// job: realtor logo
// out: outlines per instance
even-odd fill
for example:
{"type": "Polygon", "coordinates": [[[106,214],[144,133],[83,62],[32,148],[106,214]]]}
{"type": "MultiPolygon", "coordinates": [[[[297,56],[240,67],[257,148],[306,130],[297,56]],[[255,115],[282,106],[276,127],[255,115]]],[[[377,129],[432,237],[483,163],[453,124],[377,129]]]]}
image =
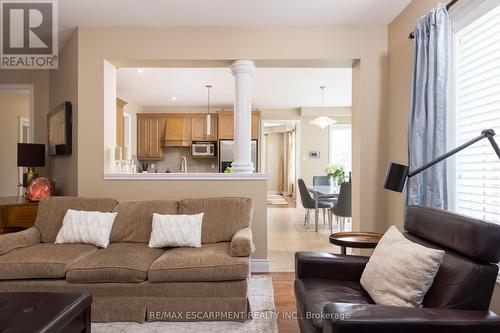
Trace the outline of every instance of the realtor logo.
{"type": "Polygon", "coordinates": [[[0,68],[5,69],[50,69],[57,68],[58,37],[57,10],[57,4],[54,0],[8,1],[0,1],[0,26],[1,30],[0,35],[0,68]]]}

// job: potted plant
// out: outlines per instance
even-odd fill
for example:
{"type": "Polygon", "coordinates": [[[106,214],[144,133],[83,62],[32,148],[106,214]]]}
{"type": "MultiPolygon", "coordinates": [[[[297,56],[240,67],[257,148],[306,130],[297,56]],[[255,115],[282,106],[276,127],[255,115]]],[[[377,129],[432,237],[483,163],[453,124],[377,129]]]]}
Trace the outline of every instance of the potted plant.
{"type": "Polygon", "coordinates": [[[326,166],[325,171],[330,183],[330,185],[340,185],[345,179],[345,174],[343,166],[336,164],[331,164],[326,166]]]}

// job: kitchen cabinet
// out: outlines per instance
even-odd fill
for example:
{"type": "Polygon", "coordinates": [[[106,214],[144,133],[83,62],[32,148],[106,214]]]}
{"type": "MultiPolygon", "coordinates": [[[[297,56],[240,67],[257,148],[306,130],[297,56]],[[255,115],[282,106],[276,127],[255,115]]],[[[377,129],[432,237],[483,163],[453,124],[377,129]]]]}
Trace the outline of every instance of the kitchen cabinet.
{"type": "Polygon", "coordinates": [[[137,115],[137,160],[162,160],[164,157],[163,149],[160,143],[163,136],[163,129],[161,123],[161,118],[145,117],[137,115]]]}
{"type": "MultiPolygon", "coordinates": [[[[222,112],[218,114],[218,123],[219,139],[234,139],[234,114],[231,112],[222,112]]],[[[251,129],[251,138],[257,140],[259,139],[260,129],[260,112],[252,112],[251,129]]]]}
{"type": "Polygon", "coordinates": [[[217,116],[211,115],[211,132],[209,136],[207,133],[207,121],[206,117],[194,117],[191,119],[192,123],[192,141],[216,141],[218,137],[217,132],[218,134],[218,121],[217,116]]]}
{"type": "Polygon", "coordinates": [[[218,116],[218,127],[219,139],[234,139],[234,118],[232,113],[228,113],[226,114],[220,113],[218,116]]]}
{"type": "Polygon", "coordinates": [[[167,117],[166,120],[165,130],[164,145],[167,146],[190,146],[192,139],[192,132],[191,117],[167,117]]]}
{"type": "Polygon", "coordinates": [[[260,129],[260,114],[255,112],[252,113],[251,128],[251,138],[257,140],[259,139],[260,129]]]}
{"type": "Polygon", "coordinates": [[[116,99],[116,146],[124,147],[124,108],[127,103],[127,102],[121,99],[117,98],[116,99]]]}

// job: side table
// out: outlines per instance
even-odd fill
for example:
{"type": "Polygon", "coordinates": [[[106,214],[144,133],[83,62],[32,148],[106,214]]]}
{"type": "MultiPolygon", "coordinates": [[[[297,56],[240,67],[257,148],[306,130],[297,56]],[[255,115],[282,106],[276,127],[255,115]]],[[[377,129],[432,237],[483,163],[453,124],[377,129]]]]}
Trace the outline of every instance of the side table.
{"type": "Polygon", "coordinates": [[[347,247],[356,248],[375,248],[383,234],[372,232],[338,232],[330,235],[329,239],[330,243],[341,247],[341,253],[345,256],[347,247]]]}
{"type": "Polygon", "coordinates": [[[19,231],[25,229],[32,227],[34,224],[38,208],[38,203],[31,202],[23,197],[0,197],[0,234],[19,231]]]}

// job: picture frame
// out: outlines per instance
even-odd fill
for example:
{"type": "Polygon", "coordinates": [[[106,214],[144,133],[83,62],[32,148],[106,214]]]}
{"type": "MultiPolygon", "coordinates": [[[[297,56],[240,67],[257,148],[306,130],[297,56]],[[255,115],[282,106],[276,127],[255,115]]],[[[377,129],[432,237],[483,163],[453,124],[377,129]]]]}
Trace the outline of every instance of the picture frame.
{"type": "Polygon", "coordinates": [[[47,118],[48,132],[48,156],[67,155],[72,155],[72,107],[71,102],[66,101],[48,113],[47,118]]]}

